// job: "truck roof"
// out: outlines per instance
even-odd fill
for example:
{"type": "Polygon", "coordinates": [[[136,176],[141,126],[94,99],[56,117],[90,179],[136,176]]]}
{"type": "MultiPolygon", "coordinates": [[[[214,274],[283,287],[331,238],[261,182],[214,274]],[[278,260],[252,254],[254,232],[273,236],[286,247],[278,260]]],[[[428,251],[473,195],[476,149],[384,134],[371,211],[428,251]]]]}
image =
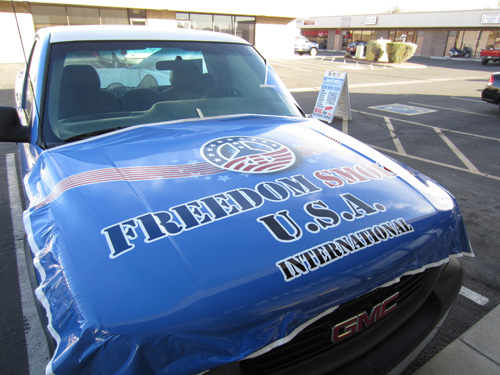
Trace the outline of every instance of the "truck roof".
{"type": "Polygon", "coordinates": [[[249,44],[248,42],[238,37],[229,34],[198,30],[172,28],[144,26],[112,25],[98,25],[94,26],[61,26],[45,28],[38,31],[39,34],[50,34],[50,43],[57,43],[77,41],[93,41],[116,40],[163,40],[186,41],[220,42],[231,43],[238,43],[249,44]]]}

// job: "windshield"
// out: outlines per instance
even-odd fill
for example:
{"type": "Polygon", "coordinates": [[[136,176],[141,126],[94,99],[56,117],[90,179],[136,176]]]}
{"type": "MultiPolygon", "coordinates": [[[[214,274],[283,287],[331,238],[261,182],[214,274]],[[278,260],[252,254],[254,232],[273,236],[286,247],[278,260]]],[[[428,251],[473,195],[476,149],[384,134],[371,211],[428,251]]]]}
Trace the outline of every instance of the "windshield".
{"type": "Polygon", "coordinates": [[[44,143],[48,147],[129,126],[167,121],[237,114],[260,114],[286,116],[303,116],[293,98],[272,69],[253,47],[244,44],[197,42],[149,42],[112,41],[108,42],[82,42],[54,44],[52,48],[44,115],[43,130],[44,143]]]}

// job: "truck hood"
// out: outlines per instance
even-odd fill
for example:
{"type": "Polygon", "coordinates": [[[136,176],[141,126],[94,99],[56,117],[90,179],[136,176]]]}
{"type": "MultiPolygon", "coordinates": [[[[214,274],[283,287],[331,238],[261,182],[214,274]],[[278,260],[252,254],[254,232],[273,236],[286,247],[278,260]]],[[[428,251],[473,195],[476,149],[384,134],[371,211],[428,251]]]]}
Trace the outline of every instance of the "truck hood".
{"type": "Polygon", "coordinates": [[[40,282],[36,293],[48,311],[49,327],[58,345],[47,372],[71,373],[97,367],[101,373],[195,373],[242,358],[286,340],[321,315],[339,305],[405,275],[447,262],[450,256],[472,254],[462,218],[452,196],[428,178],[397,163],[352,138],[316,120],[263,116],[235,116],[134,127],[44,151],[25,180],[30,205],[23,216],[40,282]]]}

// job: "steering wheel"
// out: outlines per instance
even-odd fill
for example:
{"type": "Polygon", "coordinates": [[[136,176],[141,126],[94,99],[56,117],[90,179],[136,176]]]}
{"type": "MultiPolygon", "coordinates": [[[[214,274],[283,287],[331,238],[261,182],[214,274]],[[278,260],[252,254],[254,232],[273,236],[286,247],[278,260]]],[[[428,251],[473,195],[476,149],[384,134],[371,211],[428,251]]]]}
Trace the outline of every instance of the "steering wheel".
{"type": "Polygon", "coordinates": [[[118,96],[121,96],[126,90],[125,86],[123,84],[117,82],[109,84],[106,89],[114,93],[118,96]]]}
{"type": "Polygon", "coordinates": [[[202,95],[202,99],[207,98],[213,98],[234,97],[241,97],[242,95],[240,91],[234,86],[230,85],[223,85],[221,86],[217,86],[209,89],[202,95]]]}

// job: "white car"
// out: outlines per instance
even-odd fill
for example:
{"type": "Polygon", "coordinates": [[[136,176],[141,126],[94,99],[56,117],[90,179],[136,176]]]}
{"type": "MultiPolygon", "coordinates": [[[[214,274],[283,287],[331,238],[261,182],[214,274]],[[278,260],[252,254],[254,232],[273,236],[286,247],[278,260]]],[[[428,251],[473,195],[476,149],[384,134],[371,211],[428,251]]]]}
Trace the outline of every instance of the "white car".
{"type": "Polygon", "coordinates": [[[301,56],[305,53],[307,53],[313,57],[317,55],[318,49],[318,43],[313,42],[309,41],[306,37],[302,36],[296,36],[295,39],[295,45],[294,49],[296,53],[297,51],[301,56]]]}

